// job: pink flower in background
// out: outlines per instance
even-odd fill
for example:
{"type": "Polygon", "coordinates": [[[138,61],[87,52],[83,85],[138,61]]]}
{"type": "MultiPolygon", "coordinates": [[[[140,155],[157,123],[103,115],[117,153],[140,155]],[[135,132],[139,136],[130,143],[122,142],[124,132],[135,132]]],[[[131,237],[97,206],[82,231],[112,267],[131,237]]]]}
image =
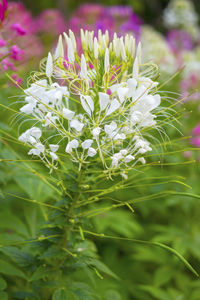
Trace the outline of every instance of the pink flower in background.
{"type": "MultiPolygon", "coordinates": [[[[21,70],[28,65],[26,63],[36,58],[40,59],[43,52],[43,48],[42,44],[39,39],[36,35],[35,21],[29,11],[28,12],[22,3],[17,2],[9,2],[7,6],[5,6],[7,2],[4,0],[4,8],[6,7],[6,15],[5,13],[1,24],[0,39],[0,58],[2,61],[0,67],[0,72],[9,71],[14,71],[21,70]]],[[[17,82],[21,82],[21,78],[16,75],[12,78],[16,78],[17,82]]],[[[3,5],[0,1],[0,12],[2,17],[2,9],[3,5]]]]}
{"type": "Polygon", "coordinates": [[[5,13],[7,9],[8,5],[7,0],[0,0],[0,21],[3,21],[5,17],[5,13]]]}
{"type": "Polygon", "coordinates": [[[27,32],[19,23],[15,23],[11,25],[11,29],[15,30],[18,35],[22,36],[26,34],[27,32]]]}
{"type": "Polygon", "coordinates": [[[10,48],[11,58],[17,61],[20,60],[24,53],[24,50],[20,49],[17,45],[14,45],[10,48]]]}
{"type": "Polygon", "coordinates": [[[192,72],[183,79],[180,84],[182,97],[187,99],[184,100],[186,101],[191,100],[200,100],[200,92],[196,89],[199,89],[200,80],[199,75],[197,72],[192,72]]]}
{"type": "Polygon", "coordinates": [[[63,16],[61,12],[55,9],[49,9],[45,10],[40,14],[36,20],[35,24],[37,32],[46,33],[56,36],[64,31],[67,31],[67,25],[63,16]]]}
{"type": "Polygon", "coordinates": [[[6,41],[4,39],[0,39],[0,47],[5,47],[6,45],[6,41]]]}
{"type": "Polygon", "coordinates": [[[199,148],[200,148],[200,123],[198,123],[194,128],[192,132],[193,137],[190,139],[191,144],[199,148]]]}

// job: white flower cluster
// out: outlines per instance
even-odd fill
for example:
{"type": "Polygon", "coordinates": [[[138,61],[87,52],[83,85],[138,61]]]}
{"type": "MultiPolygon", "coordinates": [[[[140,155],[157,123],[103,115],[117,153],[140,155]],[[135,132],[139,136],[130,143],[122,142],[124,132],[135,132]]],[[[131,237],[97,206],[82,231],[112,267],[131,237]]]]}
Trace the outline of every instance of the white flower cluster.
{"type": "Polygon", "coordinates": [[[67,44],[67,56],[65,57],[62,37],[60,35],[55,55],[49,53],[46,63],[42,79],[35,81],[28,89],[24,90],[26,103],[21,109],[21,113],[29,116],[35,124],[20,136],[19,140],[29,145],[31,149],[28,154],[40,157],[51,169],[56,166],[56,160],[61,160],[66,156],[70,157],[73,162],[78,163],[80,168],[94,159],[102,162],[103,166],[110,171],[117,169],[125,170],[133,167],[138,161],[145,163],[144,153],[152,150],[149,142],[145,137],[145,131],[152,127],[156,127],[156,115],[154,111],[161,103],[160,95],[156,93],[157,82],[153,82],[150,78],[145,77],[145,71],[141,70],[141,47],[139,43],[136,51],[133,37],[118,38],[116,34],[110,43],[108,33],[104,35],[99,31],[98,38],[93,37],[93,32],[81,31],[83,51],[80,57],[76,49],[76,40],[71,30],[68,35],[64,32],[64,38],[67,44]],[[57,82],[53,82],[54,78],[57,82]],[[60,81],[62,78],[62,86],[60,81]],[[41,139],[43,135],[43,143],[41,139]]]}
{"type": "Polygon", "coordinates": [[[188,0],[171,0],[167,8],[165,9],[164,14],[164,21],[165,25],[171,28],[175,28],[182,29],[188,32],[193,35],[194,38],[197,38],[198,32],[198,16],[196,12],[193,4],[192,1],[188,0]]]}

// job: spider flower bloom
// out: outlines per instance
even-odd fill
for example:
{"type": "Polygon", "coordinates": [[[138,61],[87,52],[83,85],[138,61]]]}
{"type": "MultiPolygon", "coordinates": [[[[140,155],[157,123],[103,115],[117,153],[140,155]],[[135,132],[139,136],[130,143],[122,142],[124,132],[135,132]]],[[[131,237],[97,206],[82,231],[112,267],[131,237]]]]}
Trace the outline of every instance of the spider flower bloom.
{"type": "Polygon", "coordinates": [[[111,172],[117,170],[121,171],[132,168],[138,163],[145,163],[144,155],[151,150],[151,136],[149,132],[150,128],[159,129],[156,119],[161,101],[160,95],[156,92],[158,83],[153,81],[144,74],[150,70],[145,70],[141,62],[141,44],[135,49],[135,39],[131,36],[121,37],[119,38],[115,32],[113,40],[109,41],[108,31],[104,34],[99,30],[98,38],[93,37],[94,33],[81,30],[82,45],[83,51],[79,57],[76,48],[76,40],[72,31],[59,37],[59,41],[55,54],[48,53],[48,58],[41,63],[41,72],[35,75],[38,80],[32,82],[31,86],[24,90],[25,96],[25,102],[20,110],[22,114],[30,116],[34,126],[22,133],[18,140],[29,145],[31,149],[27,154],[37,156],[42,160],[52,169],[56,167],[58,160],[66,156],[81,167],[85,164],[97,162],[101,162],[104,168],[111,172]],[[63,40],[67,45],[67,53],[63,52],[63,40]],[[62,85],[58,84],[62,81],[62,85]]]}

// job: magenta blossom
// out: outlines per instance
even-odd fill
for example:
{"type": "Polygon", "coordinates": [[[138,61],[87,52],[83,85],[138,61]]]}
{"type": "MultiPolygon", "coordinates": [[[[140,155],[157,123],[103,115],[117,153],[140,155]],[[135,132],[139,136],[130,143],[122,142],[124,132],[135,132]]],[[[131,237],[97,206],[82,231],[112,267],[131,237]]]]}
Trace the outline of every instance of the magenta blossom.
{"type": "Polygon", "coordinates": [[[7,0],[1,0],[0,5],[0,21],[2,22],[3,21],[5,17],[5,13],[7,9],[8,5],[7,0]]]}
{"type": "Polygon", "coordinates": [[[11,29],[15,30],[18,35],[22,36],[27,34],[27,32],[19,23],[15,23],[11,25],[11,29]]]}
{"type": "Polygon", "coordinates": [[[10,48],[11,58],[17,61],[21,59],[21,58],[24,54],[24,50],[20,49],[17,45],[14,45],[10,48]]]}
{"type": "Polygon", "coordinates": [[[6,45],[6,41],[4,39],[0,39],[0,47],[5,47],[6,45]]]}
{"type": "Polygon", "coordinates": [[[199,148],[200,148],[200,123],[198,123],[194,128],[192,132],[193,137],[190,139],[191,144],[199,148]]]}

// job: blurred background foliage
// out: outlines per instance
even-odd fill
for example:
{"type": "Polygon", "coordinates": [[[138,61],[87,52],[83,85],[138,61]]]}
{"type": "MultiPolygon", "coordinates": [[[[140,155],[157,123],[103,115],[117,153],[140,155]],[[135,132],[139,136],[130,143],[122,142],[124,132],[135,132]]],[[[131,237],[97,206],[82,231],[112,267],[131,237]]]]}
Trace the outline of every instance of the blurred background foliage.
{"type": "MultiPolygon", "coordinates": [[[[178,250],[193,266],[200,274],[200,228],[199,224],[200,216],[200,186],[199,182],[200,168],[198,160],[198,149],[194,150],[189,158],[184,157],[183,153],[191,147],[189,139],[185,138],[175,143],[171,143],[167,148],[168,152],[178,151],[164,156],[162,165],[146,168],[133,183],[133,188],[116,192],[111,196],[123,201],[133,199],[134,214],[126,207],[103,212],[98,216],[92,218],[92,228],[98,232],[133,239],[161,242],[178,250]],[[146,195],[152,195],[152,200],[145,201],[146,195]],[[136,201],[143,196],[144,201],[136,201]],[[178,184],[185,181],[186,185],[178,184]],[[197,197],[189,196],[194,193],[197,197]]],[[[162,249],[151,246],[134,243],[130,241],[116,240],[94,237],[94,241],[101,259],[120,279],[113,278],[103,269],[104,280],[95,275],[89,279],[82,274],[76,273],[75,277],[93,286],[97,295],[107,300],[200,300],[200,281],[184,267],[177,258],[162,249]]],[[[0,216],[0,244],[13,243],[37,237],[40,228],[47,220],[48,210],[29,201],[36,200],[42,203],[54,203],[54,198],[58,197],[55,192],[40,175],[41,173],[48,176],[47,170],[37,162],[19,163],[8,160],[27,159],[26,151],[19,145],[10,141],[9,135],[18,137],[18,128],[11,125],[13,113],[1,107],[0,133],[3,137],[0,143],[1,158],[9,161],[1,163],[0,176],[1,189],[2,193],[0,200],[1,209],[0,216]],[[7,135],[3,134],[2,131],[6,131],[7,135]]],[[[163,12],[169,1],[165,0],[139,0],[127,1],[107,0],[95,3],[110,5],[131,5],[134,11],[142,18],[144,22],[154,26],[156,30],[164,31],[160,22],[163,12]]],[[[6,293],[12,291],[16,292],[15,284],[12,280],[12,276],[16,276],[19,286],[21,278],[19,259],[10,258],[6,266],[4,261],[8,259],[8,255],[0,251],[0,274],[0,300],[8,299],[6,293]],[[9,289],[6,289],[5,280],[9,283],[9,289]]],[[[39,1],[23,0],[24,5],[36,15],[46,9],[57,8],[68,18],[79,5],[86,1],[54,0],[43,0],[39,1]]],[[[182,132],[182,137],[187,137],[199,119],[198,107],[200,99],[196,102],[177,105],[176,109],[182,111],[181,123],[178,127],[182,132]]],[[[0,103],[12,109],[10,102],[14,94],[19,96],[19,90],[11,85],[9,89],[3,84],[0,95],[0,103]]],[[[179,132],[173,128],[169,128],[167,132],[170,138],[175,139],[181,138],[179,132]]],[[[177,78],[165,88],[177,92],[177,78]]],[[[91,208],[109,206],[109,197],[105,197],[104,202],[91,208]]],[[[31,296],[16,294],[14,298],[9,299],[32,299],[31,296]]],[[[200,1],[194,0],[195,9],[200,15],[200,1]]],[[[76,298],[87,300],[94,298],[76,298]]]]}

